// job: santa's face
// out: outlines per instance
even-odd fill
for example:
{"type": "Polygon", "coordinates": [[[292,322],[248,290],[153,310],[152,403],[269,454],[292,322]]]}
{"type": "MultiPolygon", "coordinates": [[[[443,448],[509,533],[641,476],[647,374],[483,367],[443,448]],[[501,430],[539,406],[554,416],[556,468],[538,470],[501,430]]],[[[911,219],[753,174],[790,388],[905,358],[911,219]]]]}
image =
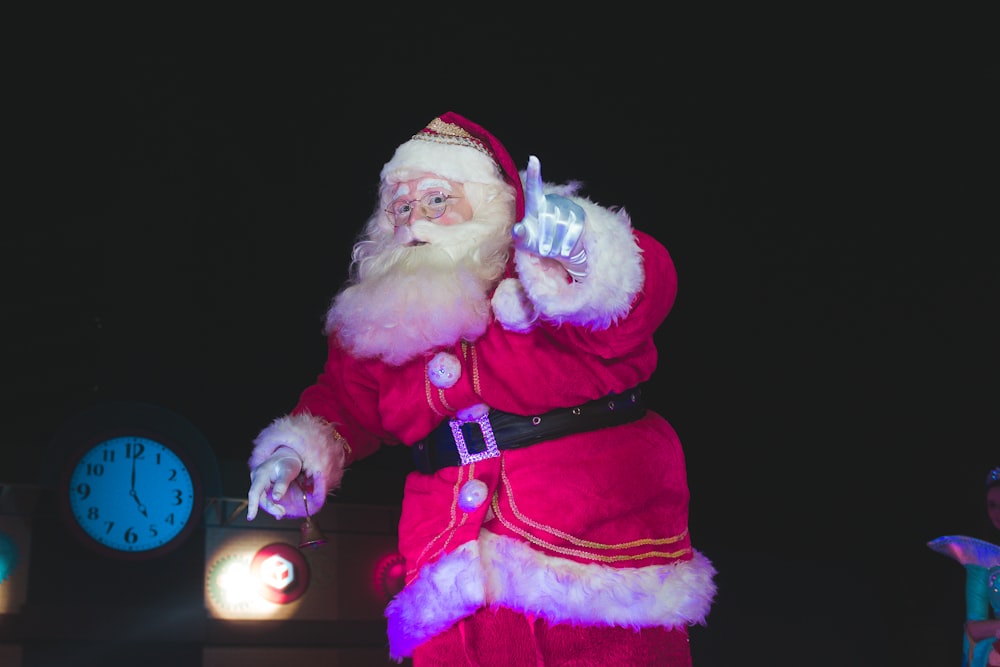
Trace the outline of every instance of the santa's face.
{"type": "Polygon", "coordinates": [[[395,261],[403,257],[400,251],[406,250],[409,262],[419,262],[431,249],[444,252],[456,262],[468,260],[474,253],[479,254],[484,244],[492,249],[500,238],[505,246],[509,241],[509,234],[503,229],[505,224],[496,220],[489,203],[491,196],[483,197],[481,188],[468,192],[465,184],[426,171],[404,181],[384,184],[382,195],[384,215],[377,231],[369,238],[381,247],[374,254],[391,251],[395,261]]]}
{"type": "Polygon", "coordinates": [[[343,345],[360,357],[377,357],[396,365],[419,354],[463,340],[474,340],[484,333],[490,317],[489,293],[503,275],[511,246],[510,229],[513,222],[514,192],[505,185],[463,184],[431,174],[420,174],[406,181],[384,184],[382,194],[383,210],[370,219],[366,234],[354,247],[351,284],[337,296],[327,316],[327,331],[337,330],[343,345]]]}
{"type": "Polygon", "coordinates": [[[433,220],[436,224],[445,225],[459,224],[470,219],[473,213],[471,204],[466,198],[463,184],[445,179],[432,174],[423,174],[412,179],[394,184],[390,191],[390,201],[386,209],[388,217],[397,229],[404,229],[412,224],[413,220],[433,220]]]}

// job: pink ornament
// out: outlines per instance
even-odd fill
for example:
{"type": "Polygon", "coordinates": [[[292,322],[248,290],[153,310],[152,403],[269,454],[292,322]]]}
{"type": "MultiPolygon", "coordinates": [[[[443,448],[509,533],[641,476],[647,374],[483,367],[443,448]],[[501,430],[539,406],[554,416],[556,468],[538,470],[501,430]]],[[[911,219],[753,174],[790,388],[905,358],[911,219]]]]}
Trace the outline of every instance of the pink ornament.
{"type": "Polygon", "coordinates": [[[477,421],[489,412],[489,406],[484,403],[477,403],[461,409],[457,411],[456,416],[461,422],[477,421]]]}
{"type": "Polygon", "coordinates": [[[446,352],[440,352],[432,358],[427,367],[428,378],[433,385],[442,389],[450,388],[456,384],[461,375],[461,364],[458,358],[453,354],[446,352]]]}
{"type": "Polygon", "coordinates": [[[486,484],[480,480],[474,479],[465,483],[460,490],[458,505],[463,511],[470,512],[476,510],[486,501],[489,490],[486,484]]]}

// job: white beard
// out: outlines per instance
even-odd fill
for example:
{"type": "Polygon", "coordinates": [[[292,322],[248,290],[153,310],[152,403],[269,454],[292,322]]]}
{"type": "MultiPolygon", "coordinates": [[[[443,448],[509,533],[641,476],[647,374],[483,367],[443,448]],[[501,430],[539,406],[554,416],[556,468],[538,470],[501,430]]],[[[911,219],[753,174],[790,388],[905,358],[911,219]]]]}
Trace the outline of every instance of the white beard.
{"type": "Polygon", "coordinates": [[[326,333],[335,332],[344,348],[357,357],[380,359],[389,365],[399,365],[421,354],[465,340],[473,341],[485,333],[491,317],[489,295],[503,275],[510,250],[510,208],[501,201],[481,207],[474,219],[456,225],[444,226],[427,221],[414,222],[411,228],[402,228],[394,240],[384,225],[369,224],[369,236],[355,245],[356,280],[336,296],[327,314],[326,333]],[[424,245],[400,245],[411,239],[422,241],[424,245]]]}

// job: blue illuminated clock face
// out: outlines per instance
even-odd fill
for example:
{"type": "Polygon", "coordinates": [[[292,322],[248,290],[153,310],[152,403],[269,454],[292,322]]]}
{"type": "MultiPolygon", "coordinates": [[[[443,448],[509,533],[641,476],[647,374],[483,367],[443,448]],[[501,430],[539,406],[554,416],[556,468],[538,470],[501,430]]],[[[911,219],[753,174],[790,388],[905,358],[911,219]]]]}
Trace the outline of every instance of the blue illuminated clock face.
{"type": "Polygon", "coordinates": [[[103,548],[122,554],[153,555],[170,550],[186,537],[196,517],[195,508],[199,504],[197,479],[183,458],[172,448],[154,438],[134,435],[122,435],[103,440],[83,451],[72,464],[69,480],[68,495],[71,516],[87,538],[103,548]]]}

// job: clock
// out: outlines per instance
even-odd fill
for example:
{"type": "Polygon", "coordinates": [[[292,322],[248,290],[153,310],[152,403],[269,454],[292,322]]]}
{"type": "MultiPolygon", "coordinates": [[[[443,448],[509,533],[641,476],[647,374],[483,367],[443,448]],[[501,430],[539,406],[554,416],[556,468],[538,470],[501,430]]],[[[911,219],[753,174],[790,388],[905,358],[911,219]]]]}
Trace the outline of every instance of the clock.
{"type": "Polygon", "coordinates": [[[132,560],[153,559],[173,552],[188,540],[202,521],[207,494],[219,495],[218,470],[210,445],[190,422],[160,406],[128,403],[109,403],[100,405],[65,423],[55,439],[61,463],[57,489],[62,516],[80,542],[100,555],[132,560]]]}
{"type": "Polygon", "coordinates": [[[106,437],[83,450],[73,460],[68,482],[68,500],[71,517],[86,538],[96,545],[124,554],[157,555],[170,549],[188,534],[196,522],[201,498],[197,475],[178,448],[164,442],[162,437],[152,437],[131,433],[106,437]]]}

